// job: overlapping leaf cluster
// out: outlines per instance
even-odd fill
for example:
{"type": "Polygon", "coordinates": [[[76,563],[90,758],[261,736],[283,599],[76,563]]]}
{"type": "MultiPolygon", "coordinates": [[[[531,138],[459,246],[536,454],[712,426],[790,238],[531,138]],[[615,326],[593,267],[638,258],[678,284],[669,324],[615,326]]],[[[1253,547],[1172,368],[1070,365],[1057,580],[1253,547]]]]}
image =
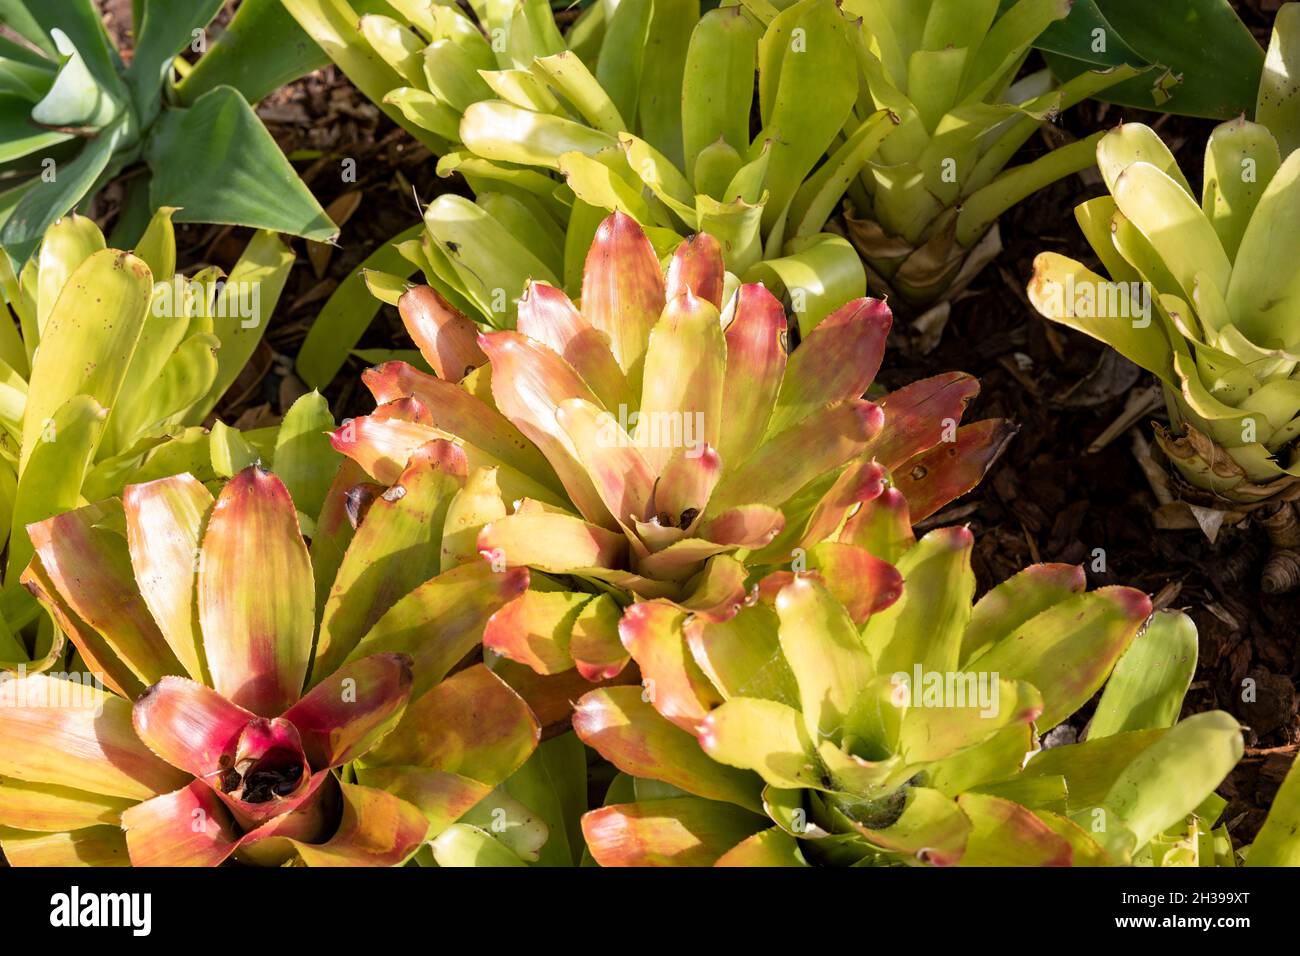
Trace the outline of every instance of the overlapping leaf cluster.
{"type": "MultiPolygon", "coordinates": [[[[863,263],[843,234],[845,228],[873,271],[873,286],[921,306],[955,295],[1000,248],[992,226],[1002,212],[1034,190],[1093,163],[1091,144],[1078,142],[1013,170],[1004,169],[1031,136],[1059,111],[1136,73],[1133,66],[1087,72],[1060,86],[1045,69],[1014,83],[1041,32],[1070,10],[1065,0],[1022,0],[1002,11],[997,0],[980,0],[971,11],[953,3],[807,0],[777,7],[764,3],[729,4],[701,14],[697,0],[594,4],[562,35],[544,0],[461,11],[449,6],[398,2],[406,22],[373,14],[358,18],[344,0],[287,0],[288,7],[369,95],[397,108],[408,129],[435,137],[440,173],[463,175],[476,197],[440,196],[424,212],[424,231],[409,231],[367,265],[371,290],[395,303],[401,281],[378,273],[416,270],[457,309],[494,328],[514,328],[517,290],[533,278],[577,293],[585,251],[603,215],[616,209],[637,219],[662,255],[692,232],[713,234],[723,248],[727,269],[747,282],[762,282],[791,306],[804,333],[842,303],[867,291],[863,263]],[[847,194],[852,212],[842,227],[832,225],[847,194]]],[[[344,286],[305,345],[300,366],[307,380],[319,385],[338,369],[337,336],[358,337],[356,287],[344,286]]]]}
{"type": "Polygon", "coordinates": [[[1049,252],[1038,257],[1029,296],[1041,313],[1105,342],[1161,380],[1173,428],[1155,432],[1162,448],[1189,484],[1229,501],[1252,503],[1287,494],[1300,476],[1294,445],[1300,433],[1300,292],[1291,261],[1300,222],[1300,101],[1293,66],[1300,46],[1300,4],[1287,4],[1279,13],[1259,95],[1256,122],[1238,119],[1216,127],[1206,146],[1202,194],[1198,197],[1159,136],[1143,124],[1127,124],[1105,135],[1097,145],[1098,164],[1111,194],[1078,206],[1076,217],[1111,281],[1075,261],[1049,252]]]}
{"type": "Polygon", "coordinates": [[[151,213],[166,205],[178,208],[181,221],[230,223],[279,230],[322,240],[336,236],[336,228],[297,176],[249,105],[281,84],[317,67],[320,54],[275,0],[246,1],[210,51],[196,39],[221,10],[223,0],[203,0],[182,4],[146,0],[135,5],[134,46],[126,58],[119,52],[93,0],[7,0],[0,8],[0,21],[12,32],[0,41],[0,178],[0,243],[19,267],[29,257],[50,225],[127,168],[142,161],[147,167],[129,181],[126,206],[113,241],[125,244],[138,240],[151,213]],[[208,53],[192,65],[179,55],[188,50],[208,53]]]}
{"type": "Polygon", "coordinates": [[[213,409],[254,353],[286,281],[294,256],[273,232],[256,233],[229,277],[210,267],[188,278],[175,273],[176,255],[171,208],[154,215],[134,254],[109,248],[94,221],[74,214],[56,222],[18,275],[12,273],[0,254],[0,283],[10,310],[0,329],[0,521],[8,537],[6,585],[0,603],[0,660],[51,662],[63,645],[44,624],[38,636],[29,627],[37,613],[17,581],[32,553],[25,526],[84,503],[120,493],[124,485],[187,471],[205,480],[231,475],[254,459],[275,464],[293,486],[304,509],[314,517],[328,480],[312,472],[333,467],[331,451],[318,433],[334,423],[322,396],[306,395],[287,414],[284,425],[242,433],[210,419],[213,409]]]}
{"type": "MultiPolygon", "coordinates": [[[[9,865],[1075,865],[1300,865],[1300,771],[1289,774],[1253,846],[1233,847],[1216,790],[1243,754],[1242,727],[1222,711],[1182,716],[1199,643],[1191,619],[1126,586],[1088,587],[1082,567],[1037,563],[975,598],[974,537],[940,513],[981,479],[1016,429],[1003,419],[960,424],[977,382],[957,371],[884,391],[875,385],[894,316],[864,283],[919,306],[950,298],[997,249],[996,218],[1016,200],[1097,158],[1111,195],[1083,204],[1078,217],[1114,282],[1157,294],[1146,326],[1099,306],[1103,280],[1077,262],[1042,256],[1030,295],[1042,312],[1106,340],[1162,378],[1179,435],[1160,438],[1191,483],[1243,500],[1285,496],[1295,486],[1297,286],[1284,261],[1297,219],[1296,3],[1281,10],[1255,119],[1225,124],[1210,138],[1201,206],[1156,134],[1133,124],[1004,169],[1046,119],[1141,72],[1122,51],[1094,60],[1070,44],[1064,0],[746,0],[701,13],[697,0],[594,2],[563,33],[546,2],[283,0],[332,58],[470,185],[477,199],[444,196],[363,274],[370,291],[397,306],[420,359],[386,362],[362,375],[378,407],[337,427],[319,394],[298,400],[279,427],[239,433],[211,416],[259,341],[293,258],[273,232],[257,232],[233,274],[177,275],[169,189],[183,187],[189,217],[297,228],[304,208],[278,153],[259,179],[265,136],[241,97],[317,57],[310,48],[258,62],[288,22],[278,3],[245,0],[220,45],[191,68],[175,50],[217,13],[216,0],[182,11],[143,0],[133,62],[123,66],[88,0],[54,7],[0,0],[13,39],[0,39],[1,159],[69,150],[61,178],[28,180],[0,198],[0,286],[14,321],[0,324],[0,520],[10,531],[0,613],[0,849],[9,865]],[[151,161],[117,228],[139,238],[133,253],[113,249],[92,220],[63,211],[139,156],[151,161]],[[227,134],[252,218],[214,212],[229,193],[205,165],[231,155],[205,148],[227,134]],[[1033,46],[1109,72],[1022,73],[1033,46]],[[217,82],[224,68],[243,76],[239,92],[217,82]],[[1092,312],[1077,310],[1076,289],[1092,289],[1092,312]]],[[[336,319],[364,288],[356,276],[335,297],[304,351],[304,367],[330,379],[361,325],[336,319]]]]}
{"type": "Polygon", "coordinates": [[[1152,613],[1148,597],[1122,586],[1086,592],[1082,568],[1035,564],[989,592],[972,607],[971,534],[961,527],[932,531],[917,542],[897,536],[890,551],[903,581],[895,600],[869,612],[843,606],[818,576],[780,573],[760,584],[760,600],[725,622],[692,617],[673,632],[669,609],[645,603],[623,620],[624,639],[647,679],[646,686],[594,690],[578,702],[573,723],[580,737],[625,773],[611,785],[605,806],[586,815],[583,827],[593,856],[604,865],[1117,865],[1232,865],[1227,828],[1212,829],[1225,803],[1212,792],[1242,755],[1237,722],[1223,712],[1203,713],[1174,724],[1195,665],[1196,632],[1185,615],[1152,613]],[[1075,713],[1111,676],[1084,741],[1040,752],[1040,737],[1075,713]]]}
{"type": "Polygon", "coordinates": [[[30,526],[36,553],[23,579],[70,638],[86,674],[101,674],[102,688],[62,672],[7,674],[0,691],[0,845],[13,865],[58,865],[82,861],[142,865],[216,865],[232,857],[251,864],[398,865],[425,846],[440,863],[516,854],[535,859],[549,831],[535,813],[504,792],[494,795],[479,819],[472,810],[527,761],[538,744],[540,726],[523,700],[481,664],[461,663],[477,646],[487,617],[529,584],[526,569],[499,574],[456,545],[456,516],[465,498],[466,456],[449,442],[435,441],[417,450],[394,486],[362,507],[353,468],[343,467],[328,492],[308,551],[294,503],[280,479],[252,465],[222,487],[217,497],[188,474],[129,486],[123,495],[30,526]],[[496,810],[511,826],[487,829],[496,810]]]}
{"type": "Polygon", "coordinates": [[[696,612],[726,616],[745,599],[757,569],[787,563],[798,553],[828,572],[845,599],[868,607],[896,585],[868,556],[859,561],[837,546],[869,533],[849,516],[887,490],[905,528],[929,515],[976,483],[1014,431],[1004,420],[957,425],[978,384],[961,372],[929,378],[872,401],[864,399],[879,366],[892,316],[879,300],[855,299],[833,313],[788,355],[786,317],[779,301],[760,284],[729,289],[718,244],[705,233],[677,248],[665,275],[649,241],[632,218],[616,212],[601,225],[586,261],[581,309],[554,286],[532,282],[520,300],[518,330],[476,334],[473,324],[427,288],[412,288],[401,300],[408,328],[440,378],[394,361],[364,374],[380,406],[372,415],[346,422],[334,433],[334,445],[381,482],[393,481],[412,449],[440,436],[463,444],[485,490],[478,550],[507,567],[524,566],[589,585],[579,593],[559,579],[552,591],[524,595],[488,629],[487,645],[546,674],[578,666],[607,675],[625,655],[612,628],[619,601],[662,598],[696,612]],[[593,586],[616,593],[593,601],[593,586]]]}

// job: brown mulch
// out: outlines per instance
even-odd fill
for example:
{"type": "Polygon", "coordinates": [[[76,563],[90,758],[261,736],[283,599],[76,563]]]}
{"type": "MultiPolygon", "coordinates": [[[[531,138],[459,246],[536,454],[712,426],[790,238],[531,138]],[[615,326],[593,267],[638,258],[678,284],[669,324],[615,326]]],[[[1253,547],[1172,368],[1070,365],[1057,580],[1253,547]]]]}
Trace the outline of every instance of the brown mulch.
{"type": "MultiPolygon", "coordinates": [[[[944,513],[947,521],[968,523],[977,534],[976,571],[984,588],[1035,561],[1064,561],[1091,566],[1102,549],[1106,570],[1088,572],[1091,585],[1132,584],[1191,614],[1200,631],[1200,660],[1183,714],[1224,708],[1246,725],[1247,757],[1220,790],[1231,801],[1225,816],[1238,844],[1252,839],[1300,743],[1296,688],[1300,662],[1296,649],[1300,594],[1264,595],[1258,577],[1268,546],[1257,526],[1226,527],[1213,545],[1198,531],[1159,531],[1152,522],[1156,499],[1134,456],[1128,432],[1095,452],[1087,449],[1119,415],[1132,392],[1149,384],[1092,340],[1047,323],[1028,305],[1024,291],[1036,253],[1053,250],[1095,265],[1096,260],[1074,223],[1071,209],[1082,200],[1105,191],[1095,175],[1072,178],[1041,192],[1002,218],[1003,253],[955,304],[941,343],[932,353],[918,357],[897,349],[888,356],[880,380],[887,387],[957,368],[978,376],[984,388],[967,418],[1009,417],[1021,425],[1021,431],[981,486],[944,513]]],[[[331,66],[275,94],[258,107],[262,117],[324,206],[336,212],[354,206],[335,249],[311,262],[305,241],[291,240],[299,258],[259,354],[219,410],[227,421],[264,422],[281,413],[305,388],[292,373],[292,358],[322,303],[345,276],[378,245],[415,221],[417,207],[445,190],[466,192],[463,182],[436,177],[433,157],[387,119],[331,66]],[[342,180],[342,161],[356,160],[357,182],[342,180]]],[[[1148,122],[1167,139],[1196,187],[1206,137],[1214,123],[1087,103],[1068,112],[1058,126],[1065,135],[1078,137],[1124,120],[1148,122]]],[[[178,230],[182,268],[206,262],[230,268],[246,240],[246,231],[187,225],[178,230]]],[[[361,362],[351,361],[326,392],[338,417],[365,412],[370,404],[356,385],[361,362]]],[[[367,347],[410,348],[395,311],[386,306],[362,342],[367,347]]],[[[1279,0],[1240,0],[1241,15],[1264,41],[1279,0]]],[[[1164,419],[1162,408],[1140,420],[1138,431],[1150,437],[1149,421],[1164,419]]],[[[1044,150],[1041,140],[1026,146],[1026,159],[1044,150]]]]}

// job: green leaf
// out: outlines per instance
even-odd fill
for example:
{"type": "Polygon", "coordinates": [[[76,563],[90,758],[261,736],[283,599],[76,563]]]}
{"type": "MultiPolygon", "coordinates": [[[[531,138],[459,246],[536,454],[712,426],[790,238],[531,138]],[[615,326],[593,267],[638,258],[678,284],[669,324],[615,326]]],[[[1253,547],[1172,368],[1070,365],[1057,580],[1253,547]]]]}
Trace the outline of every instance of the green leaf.
{"type": "Polygon", "coordinates": [[[1230,281],[1217,287],[1225,290],[1229,313],[1240,330],[1250,341],[1274,347],[1283,347],[1296,341],[1300,323],[1300,312],[1293,307],[1300,298],[1300,277],[1291,265],[1287,252],[1296,248],[1296,238],[1300,228],[1300,150],[1285,160],[1265,191],[1244,234],[1230,281]]]}
{"type": "Polygon", "coordinates": [[[529,68],[534,58],[546,56],[561,52],[566,47],[547,0],[520,0],[508,15],[503,12],[489,18],[504,24],[508,19],[507,48],[502,66],[512,65],[521,68],[529,68]]]}
{"type": "Polygon", "coordinates": [[[1028,567],[986,592],[975,605],[963,636],[960,663],[964,665],[1031,618],[1086,588],[1086,578],[1082,567],[1062,564],[1039,564],[1028,567]]]}
{"type": "Polygon", "coordinates": [[[863,638],[875,661],[877,671],[882,675],[900,672],[910,675],[917,663],[929,671],[948,672],[957,667],[964,631],[970,618],[975,581],[970,565],[973,537],[965,528],[947,528],[929,532],[900,558],[896,565],[904,578],[903,595],[897,602],[870,618],[863,630],[863,638]]]}
{"type": "Polygon", "coordinates": [[[822,583],[810,577],[800,576],[780,591],[776,599],[776,608],[780,619],[779,636],[782,651],[796,678],[808,737],[819,740],[823,737],[838,738],[849,714],[873,676],[872,662],[865,645],[848,613],[822,583]]]}
{"type": "Polygon", "coordinates": [[[753,698],[734,697],[713,710],[699,727],[699,744],[709,756],[720,763],[754,771],[774,787],[825,789],[822,770],[813,754],[813,747],[799,710],[772,701],[753,698]]]}
{"type": "Polygon", "coordinates": [[[1252,112],[1264,62],[1264,53],[1227,0],[1182,0],[1175,9],[1156,3],[1135,3],[1130,0],[1075,0],[1070,16],[1043,33],[1036,42],[1057,75],[1068,79],[1086,70],[1126,62],[1134,66],[1156,64],[1177,78],[1170,100],[1162,103],[1152,88],[1161,77],[1159,72],[1152,72],[1098,94],[1102,100],[1135,107],[1225,120],[1252,112]],[[1100,27],[1106,31],[1105,51],[1097,53],[1092,31],[1100,27]]]}
{"type": "MultiPolygon", "coordinates": [[[[176,91],[182,103],[188,105],[217,86],[228,85],[238,90],[248,102],[255,103],[274,90],[328,64],[329,58],[296,21],[280,0],[243,0],[216,40],[184,79],[177,84],[176,91]]],[[[360,13],[381,6],[374,0],[356,3],[360,13]]]]}
{"type": "Polygon", "coordinates": [[[1150,600],[1139,591],[1122,587],[1109,587],[1063,600],[1025,622],[967,665],[970,669],[1028,681],[1042,692],[1045,708],[1036,725],[1043,733],[1075,712],[1100,687],[1113,666],[1151,612],[1150,600]]]}
{"type": "Polygon", "coordinates": [[[483,321],[495,327],[514,328],[517,302],[529,278],[559,286],[559,281],[537,257],[503,226],[480,207],[461,196],[443,194],[428,206],[425,212],[425,223],[435,244],[433,248],[443,256],[452,276],[457,280],[457,291],[477,306],[483,321]]]}
{"type": "Polygon", "coordinates": [[[0,230],[0,244],[20,266],[25,263],[43,236],[46,228],[80,202],[107,168],[117,148],[128,135],[128,116],[124,115],[96,136],[85,141],[85,145],[75,159],[56,167],[54,180],[36,179],[23,194],[0,230]]]}
{"type": "Polygon", "coordinates": [[[528,865],[503,843],[495,839],[486,830],[464,823],[454,823],[441,833],[431,842],[434,858],[440,867],[520,867],[528,865]]]}
{"type": "Polygon", "coordinates": [[[71,397],[48,419],[36,439],[19,480],[13,506],[12,527],[10,533],[6,586],[12,586],[32,556],[33,549],[26,531],[27,525],[73,509],[79,504],[82,482],[97,447],[107,413],[105,409],[89,395],[79,394],[71,397]]]}
{"type": "Polygon", "coordinates": [[[218,476],[229,479],[245,468],[259,461],[260,456],[256,448],[236,429],[227,426],[219,420],[213,423],[210,435],[209,451],[213,468],[218,476]]]}
{"type": "Polygon", "coordinates": [[[359,24],[362,35],[389,65],[408,83],[422,85],[423,81],[425,40],[404,24],[380,13],[362,17],[359,24]]]}
{"type": "Polygon", "coordinates": [[[787,246],[787,255],[766,259],[754,265],[743,277],[745,282],[763,282],[776,294],[788,295],[798,319],[801,334],[806,336],[824,318],[847,301],[865,295],[867,287],[866,274],[860,257],[851,243],[842,236],[826,233],[791,240],[787,246]]]}
{"type": "Polygon", "coordinates": [[[1202,208],[1212,223],[1228,258],[1235,262],[1244,235],[1265,190],[1278,171],[1282,158],[1278,142],[1270,129],[1240,119],[1220,125],[1210,135],[1205,154],[1202,208]],[[1242,175],[1246,169],[1252,169],[1255,176],[1242,175]]]}
{"type": "Polygon", "coordinates": [[[549,837],[541,849],[538,864],[545,866],[574,866],[580,862],[585,845],[581,832],[580,819],[587,806],[587,752],[575,734],[567,733],[541,743],[524,765],[502,784],[502,789],[544,820],[549,837]]]}
{"type": "Polygon", "coordinates": [[[1272,39],[1268,50],[1258,96],[1255,119],[1275,134],[1284,157],[1300,147],[1300,87],[1296,82],[1296,65],[1300,58],[1300,6],[1287,2],[1278,12],[1274,23],[1272,39]]]}
{"type": "Polygon", "coordinates": [[[34,154],[46,148],[73,138],[71,133],[46,129],[34,123],[31,116],[32,104],[24,98],[7,93],[0,95],[0,163],[7,163],[15,159],[34,154]]]}
{"type": "Polygon", "coordinates": [[[186,416],[186,424],[198,424],[209,413],[242,371],[265,332],[294,260],[293,253],[274,232],[262,231],[253,235],[216,301],[216,314],[212,318],[212,329],[222,344],[217,356],[219,366],[216,380],[203,400],[196,403],[186,416]]]}
{"type": "Polygon", "coordinates": [[[1196,273],[1206,272],[1217,289],[1228,289],[1232,266],[1213,227],[1195,200],[1173,179],[1149,163],[1137,162],[1127,167],[1116,180],[1113,192],[1118,208],[1152,245],[1183,291],[1183,298],[1189,302],[1194,297],[1196,273]]]}
{"type": "Polygon", "coordinates": [[[1269,814],[1247,854],[1246,865],[1251,867],[1262,866],[1300,866],[1300,760],[1293,763],[1275,797],[1269,814]]]}
{"type": "Polygon", "coordinates": [[[32,111],[33,120],[47,127],[77,127],[89,133],[95,133],[111,122],[122,106],[91,72],[78,51],[61,32],[56,32],[55,37],[62,61],[52,85],[32,111]]]}
{"type": "Polygon", "coordinates": [[[621,115],[628,118],[636,118],[646,51],[646,46],[654,5],[652,0],[627,0],[619,3],[609,21],[596,64],[595,75],[601,86],[607,92],[621,115]]]}
{"type": "Polygon", "coordinates": [[[868,116],[814,174],[805,180],[792,199],[787,230],[795,237],[806,237],[820,232],[837,209],[845,192],[881,144],[895,128],[896,122],[888,111],[880,110],[868,116]]]}
{"type": "Polygon", "coordinates": [[[150,195],[154,206],[179,206],[176,221],[229,224],[281,231],[319,241],[332,241],[339,232],[289,164],[245,99],[232,87],[218,87],[198,98],[191,108],[165,110],[154,127],[144,152],[154,174],[150,195]]]}
{"type": "Polygon", "coordinates": [[[25,464],[48,421],[69,398],[84,393],[105,408],[112,408],[121,388],[148,313],[152,290],[152,276],[143,261],[127,253],[105,249],[91,255],[72,273],[49,318],[31,376],[24,427],[22,460],[25,464]]]}
{"type": "Polygon", "coordinates": [[[594,128],[611,135],[616,136],[627,128],[627,124],[613,101],[594,76],[573,52],[567,51],[534,60],[533,69],[539,76],[545,77],[552,89],[571,104],[583,119],[594,128]]]}
{"type": "Polygon", "coordinates": [[[175,233],[172,217],[175,210],[169,207],[162,207],[153,214],[143,234],[138,241],[134,249],[135,254],[145,262],[157,282],[166,282],[176,273],[176,256],[175,233]]]}
{"type": "MultiPolygon", "coordinates": [[[[361,12],[345,0],[282,0],[284,6],[304,30],[367,98],[378,106],[396,123],[404,128],[421,143],[434,150],[439,144],[439,138],[409,122],[399,108],[385,102],[385,96],[389,91],[405,85],[398,74],[379,56],[361,34],[358,28],[361,12]]],[[[268,0],[275,7],[278,0],[268,0]]]]}
{"type": "Polygon", "coordinates": [[[1052,23],[1065,17],[1070,10],[1070,0],[1016,0],[1011,4],[1004,3],[1004,10],[987,33],[976,52],[967,62],[962,87],[964,104],[977,103],[995,96],[1010,83],[1033,43],[1052,23]]]}
{"type": "Polygon", "coordinates": [[[656,0],[647,41],[647,56],[643,70],[639,112],[641,136],[680,169],[684,163],[682,139],[682,102],[684,69],[692,30],[700,17],[700,0],[656,0]]]}
{"type": "Polygon", "coordinates": [[[25,0],[0,0],[0,21],[15,27],[23,35],[52,56],[56,56],[56,46],[51,39],[54,30],[60,30],[80,53],[90,71],[102,87],[124,96],[127,90],[118,75],[119,58],[93,0],[62,0],[56,3],[25,0]]]}
{"type": "Polygon", "coordinates": [[[332,446],[327,432],[333,429],[335,423],[326,399],[314,391],[300,397],[288,410],[279,428],[273,459],[273,469],[288,489],[298,511],[313,520],[320,511],[340,458],[332,446]]]}
{"type": "Polygon", "coordinates": [[[102,233],[92,219],[74,213],[57,221],[46,230],[36,260],[36,323],[38,331],[43,332],[59,296],[67,284],[69,277],[93,254],[105,248],[105,241],[102,233]]]}
{"type": "Polygon", "coordinates": [[[1108,304],[1091,310],[1077,308],[1071,290],[1106,288],[1106,279],[1073,260],[1055,253],[1044,252],[1035,259],[1035,271],[1028,288],[1028,296],[1034,307],[1044,316],[1085,333],[1108,345],[1142,368],[1157,375],[1169,385],[1177,387],[1172,366],[1172,346],[1160,322],[1141,323],[1123,315],[1110,315],[1108,304]]]}
{"type": "Polygon", "coordinates": [[[175,59],[181,51],[190,45],[194,32],[205,29],[223,6],[223,0],[193,0],[180,6],[167,0],[138,0],[135,21],[135,38],[134,51],[128,77],[136,112],[143,126],[151,124],[161,107],[160,94],[175,59]]]}
{"type": "Polygon", "coordinates": [[[763,129],[754,142],[757,147],[770,140],[772,153],[766,183],[771,194],[763,214],[764,227],[769,228],[781,217],[800,184],[822,157],[848,119],[859,94],[855,84],[843,82],[843,77],[856,75],[855,57],[847,33],[848,27],[838,7],[827,0],[804,0],[783,12],[764,35],[760,47],[760,82],[763,129]]]}
{"type": "Polygon", "coordinates": [[[561,155],[573,151],[593,155],[603,149],[617,145],[617,140],[611,135],[564,117],[534,112],[499,100],[481,100],[466,108],[459,131],[467,148],[482,157],[500,162],[559,169],[561,155]]]}
{"type": "Polygon", "coordinates": [[[1191,812],[1219,785],[1241,758],[1244,749],[1241,730],[1235,719],[1220,710],[1195,715],[1176,725],[1134,759],[1116,779],[1102,804],[1108,818],[1101,840],[1113,854],[1123,856],[1132,853],[1191,812]]]}
{"type": "Polygon", "coordinates": [[[682,101],[682,115],[686,170],[694,171],[699,155],[708,147],[722,139],[740,154],[749,149],[749,121],[753,97],[758,33],[750,17],[739,7],[728,7],[707,12],[692,32],[684,73],[682,101]]]}
{"type": "Polygon", "coordinates": [[[694,736],[663,717],[645,699],[640,686],[618,686],[599,689],[585,695],[574,705],[574,728],[580,738],[621,770],[638,778],[661,781],[693,795],[738,805],[761,813],[758,777],[726,766],[705,754],[694,736]]]}
{"type": "Polygon", "coordinates": [[[1197,630],[1190,617],[1181,612],[1160,612],[1155,615],[1146,631],[1136,638],[1117,664],[1107,684],[1089,728],[1088,736],[1091,740],[1126,731],[1171,727],[1176,721],[1196,667],[1198,646],[1197,630]]]}
{"type": "MultiPolygon", "coordinates": [[[[927,694],[926,677],[943,672],[930,671],[917,686],[912,686],[911,674],[907,686],[913,699],[923,702],[922,706],[909,708],[903,718],[898,746],[902,757],[909,764],[921,763],[945,758],[983,743],[1007,726],[1031,723],[1042,709],[1042,699],[1036,688],[1025,682],[1002,678],[991,682],[987,700],[979,700],[975,681],[966,681],[955,685],[959,698],[949,700],[939,697],[939,707],[924,704],[927,694]]],[[[993,675],[981,674],[974,677],[986,679],[993,675]]]]}
{"type": "Polygon", "coordinates": [[[47,31],[30,11],[25,0],[0,0],[0,21],[52,57],[56,55],[55,46],[47,31]]]}

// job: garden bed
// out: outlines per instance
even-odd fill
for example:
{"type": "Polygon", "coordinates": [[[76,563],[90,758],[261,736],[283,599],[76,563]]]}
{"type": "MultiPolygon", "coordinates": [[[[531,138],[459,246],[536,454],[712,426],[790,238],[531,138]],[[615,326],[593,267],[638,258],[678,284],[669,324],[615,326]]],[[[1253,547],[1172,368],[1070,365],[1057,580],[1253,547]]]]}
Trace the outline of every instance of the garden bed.
{"type": "MultiPolygon", "coordinates": [[[[1296,622],[1300,619],[1300,590],[1278,595],[1263,594],[1259,576],[1269,548],[1262,530],[1252,522],[1220,529],[1213,543],[1199,529],[1167,530],[1155,526],[1158,500],[1135,454],[1134,436],[1149,435],[1149,421],[1164,419],[1163,402],[1137,416],[1126,429],[1112,427],[1151,387],[1151,378],[1090,339],[1047,323],[1029,306],[1024,290],[1036,253],[1052,250],[1095,265],[1095,258],[1073,221],[1072,209],[1082,200],[1105,192],[1095,169],[1038,193],[1002,217],[1003,252],[958,299],[938,346],[922,355],[906,332],[911,315],[895,315],[895,341],[878,383],[887,388],[957,368],[979,377],[983,388],[967,419],[1007,417],[1020,424],[1020,432],[981,485],[926,525],[968,523],[976,534],[975,568],[984,589],[1034,561],[1085,563],[1092,585],[1127,583],[1156,595],[1157,605],[1187,609],[1200,631],[1200,659],[1183,715],[1224,708],[1245,724],[1247,757],[1220,790],[1231,801],[1225,816],[1237,844],[1251,840],[1296,753],[1300,730],[1297,702],[1296,622]]],[[[414,221],[417,207],[444,191],[469,192],[459,179],[438,179],[433,158],[329,67],[275,93],[258,111],[320,201],[344,226],[336,249],[293,240],[299,260],[256,358],[221,404],[219,415],[242,426],[274,421],[304,389],[291,363],[316,313],[339,282],[381,243],[414,221]],[[356,182],[345,182],[340,173],[344,159],[355,159],[356,182]]],[[[1214,124],[1088,102],[1067,112],[1056,134],[1067,139],[1126,120],[1142,120],[1160,131],[1190,176],[1199,172],[1204,139],[1214,124]]],[[[231,267],[246,238],[228,227],[185,226],[177,230],[181,266],[187,270],[201,262],[231,267]]],[[[326,391],[337,417],[366,413],[372,406],[355,373],[366,364],[355,358],[326,391]]],[[[411,348],[395,310],[386,306],[360,344],[362,348],[411,348]]],[[[1243,0],[1236,6],[1265,42],[1277,0],[1243,0]]],[[[1052,731],[1058,741],[1084,729],[1077,722],[1052,731]]],[[[1045,150],[1042,139],[1024,148],[1028,156],[1045,150]]],[[[116,2],[103,4],[110,18],[116,2]]]]}

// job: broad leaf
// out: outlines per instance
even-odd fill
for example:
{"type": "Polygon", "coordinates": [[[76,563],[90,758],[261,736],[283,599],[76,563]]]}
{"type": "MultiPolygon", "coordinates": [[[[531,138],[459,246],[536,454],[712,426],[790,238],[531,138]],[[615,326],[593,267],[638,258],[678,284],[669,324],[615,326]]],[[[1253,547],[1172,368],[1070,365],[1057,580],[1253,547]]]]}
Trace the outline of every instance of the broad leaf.
{"type": "Polygon", "coordinates": [[[198,98],[188,109],[168,109],[158,118],[144,152],[154,173],[150,197],[154,206],[178,206],[177,221],[231,224],[281,231],[319,241],[332,241],[339,232],[288,163],[245,99],[232,87],[218,87],[198,98]]]}

